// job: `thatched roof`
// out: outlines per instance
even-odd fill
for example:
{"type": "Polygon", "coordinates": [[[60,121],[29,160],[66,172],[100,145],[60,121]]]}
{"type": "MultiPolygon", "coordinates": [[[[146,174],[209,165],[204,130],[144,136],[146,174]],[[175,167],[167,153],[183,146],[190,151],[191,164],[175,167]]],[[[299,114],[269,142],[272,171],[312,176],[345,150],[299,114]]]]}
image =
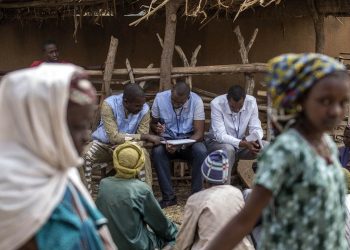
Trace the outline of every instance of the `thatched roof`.
{"type": "Polygon", "coordinates": [[[0,19],[4,19],[11,20],[15,19],[20,20],[26,20],[54,18],[60,18],[76,16],[98,16],[115,15],[117,6],[116,0],[33,0],[0,0],[0,19]]]}
{"type": "MultiPolygon", "coordinates": [[[[136,13],[140,11],[143,6],[149,7],[148,12],[152,12],[156,7],[170,0],[0,0],[0,20],[40,20],[50,18],[79,17],[84,16],[110,16],[123,15],[127,13],[136,13]]],[[[175,1],[182,1],[183,5],[180,11],[185,16],[198,18],[202,21],[208,20],[213,16],[228,16],[234,18],[237,14],[248,10],[252,10],[256,13],[262,12],[262,7],[266,7],[266,12],[284,12],[288,15],[294,14],[295,16],[310,15],[309,11],[307,7],[307,2],[313,1],[317,11],[321,14],[339,16],[350,16],[350,0],[172,0],[175,1]]],[[[164,13],[164,7],[158,9],[157,13],[164,13]]]]}

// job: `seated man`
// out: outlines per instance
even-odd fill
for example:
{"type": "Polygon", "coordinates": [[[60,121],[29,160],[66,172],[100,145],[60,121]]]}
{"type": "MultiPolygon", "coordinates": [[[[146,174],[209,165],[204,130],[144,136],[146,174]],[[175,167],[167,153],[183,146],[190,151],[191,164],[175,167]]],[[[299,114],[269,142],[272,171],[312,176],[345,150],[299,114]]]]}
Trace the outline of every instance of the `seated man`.
{"type": "MultiPolygon", "coordinates": [[[[110,96],[103,103],[101,109],[101,121],[99,125],[92,135],[93,142],[88,152],[84,154],[85,166],[85,176],[88,188],[91,193],[91,176],[92,168],[98,164],[107,164],[112,162],[112,158],[113,148],[117,145],[124,143],[126,140],[141,141],[149,141],[155,144],[160,144],[159,137],[154,135],[149,135],[149,130],[150,116],[149,107],[145,102],[145,95],[143,89],[136,84],[130,84],[125,86],[123,94],[110,96]]],[[[152,174],[151,165],[148,152],[144,149],[143,149],[146,156],[145,171],[145,178],[148,185],[152,186],[152,174]]]]}
{"type": "Polygon", "coordinates": [[[139,180],[135,179],[143,167],[145,160],[144,152],[140,147],[133,143],[128,142],[118,146],[113,153],[113,162],[117,172],[116,176],[104,178],[101,182],[98,196],[96,200],[96,205],[108,220],[108,227],[115,243],[119,249],[151,250],[156,249],[160,249],[174,243],[177,232],[176,225],[167,219],[163,213],[149,186],[139,180]]]}
{"type": "Polygon", "coordinates": [[[227,153],[229,161],[229,172],[227,182],[227,184],[230,184],[231,172],[236,159],[255,159],[260,150],[261,145],[257,142],[263,138],[263,131],[261,127],[261,123],[258,116],[258,109],[256,99],[252,96],[246,94],[244,89],[237,85],[233,85],[228,91],[228,93],[217,97],[211,101],[211,127],[208,135],[206,139],[206,144],[209,153],[210,152],[221,149],[227,153]],[[246,136],[247,128],[250,136],[246,136]],[[251,136],[254,139],[249,139],[251,136]]]}
{"type": "Polygon", "coordinates": [[[345,128],[343,136],[343,140],[344,146],[339,148],[339,160],[343,167],[349,170],[350,170],[350,127],[348,124],[345,128]]]}
{"type": "Polygon", "coordinates": [[[204,122],[205,118],[203,102],[199,96],[191,91],[188,85],[182,81],[178,81],[172,90],[168,90],[157,94],[152,107],[152,119],[151,128],[156,134],[161,136],[165,139],[181,139],[188,138],[193,139],[197,142],[191,145],[185,145],[178,147],[168,145],[160,145],[153,148],[152,153],[152,160],[156,170],[160,187],[162,194],[162,200],[159,202],[162,208],[173,205],[177,203],[171,182],[170,165],[170,160],[175,159],[184,159],[191,163],[192,171],[192,193],[199,192],[202,188],[202,177],[200,171],[200,167],[206,156],[206,147],[202,142],[204,131],[204,122]]]}
{"type": "MultiPolygon", "coordinates": [[[[228,161],[225,151],[219,150],[211,153],[202,164],[202,173],[208,188],[189,197],[185,206],[184,219],[177,237],[175,247],[176,250],[190,250],[205,249],[208,243],[228,221],[231,218],[235,215],[243,208],[244,204],[243,196],[240,190],[230,185],[225,185],[228,175],[228,161]]],[[[247,236],[234,250],[252,250],[255,248],[247,236]]]]}
{"type": "Polygon", "coordinates": [[[54,41],[50,40],[49,40],[44,43],[43,48],[44,57],[43,60],[39,60],[33,61],[30,67],[35,67],[45,62],[48,63],[65,63],[64,61],[60,61],[59,58],[59,52],[57,46],[57,45],[54,41]]]}

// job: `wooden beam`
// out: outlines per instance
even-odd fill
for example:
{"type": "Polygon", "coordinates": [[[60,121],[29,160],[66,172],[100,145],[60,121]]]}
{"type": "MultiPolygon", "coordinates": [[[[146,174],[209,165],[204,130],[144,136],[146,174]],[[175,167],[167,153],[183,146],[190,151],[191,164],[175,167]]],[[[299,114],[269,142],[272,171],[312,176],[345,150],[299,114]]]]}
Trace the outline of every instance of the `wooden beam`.
{"type": "MultiPolygon", "coordinates": [[[[220,65],[205,66],[187,67],[173,67],[171,73],[174,74],[189,74],[195,75],[218,74],[223,74],[246,73],[267,73],[267,64],[263,63],[253,63],[251,64],[242,64],[220,65]]],[[[155,75],[160,74],[160,68],[133,68],[134,75],[155,75]]],[[[113,69],[113,75],[123,75],[127,77],[128,73],[127,69],[113,69]]],[[[102,75],[102,71],[94,70],[87,70],[87,73],[92,76],[98,76],[102,75]]]]}
{"type": "MultiPolygon", "coordinates": [[[[141,86],[141,83],[145,83],[147,81],[151,80],[155,80],[160,79],[160,76],[158,75],[154,75],[156,76],[149,76],[139,77],[134,79],[136,83],[137,82],[141,82],[139,83],[140,87],[144,88],[145,87],[141,86]]],[[[178,74],[174,75],[171,75],[171,78],[180,78],[188,76],[190,74],[178,74]]],[[[130,83],[130,80],[127,80],[120,83],[123,85],[130,83]]]]}

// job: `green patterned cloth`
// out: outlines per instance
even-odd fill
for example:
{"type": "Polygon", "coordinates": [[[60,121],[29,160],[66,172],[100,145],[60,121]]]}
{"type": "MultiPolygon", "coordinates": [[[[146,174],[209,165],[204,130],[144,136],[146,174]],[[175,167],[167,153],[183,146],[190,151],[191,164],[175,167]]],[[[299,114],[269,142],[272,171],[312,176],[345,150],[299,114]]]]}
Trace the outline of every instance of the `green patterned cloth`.
{"type": "Polygon", "coordinates": [[[318,155],[305,139],[294,129],[289,129],[275,140],[261,156],[258,162],[259,168],[255,181],[257,185],[261,185],[272,192],[273,198],[269,205],[263,210],[263,224],[259,249],[266,250],[300,250],[342,250],[346,250],[345,231],[345,207],[344,203],[346,191],[342,169],[338,159],[336,146],[329,136],[324,137],[332,152],[333,165],[327,165],[326,161],[318,155]]]}

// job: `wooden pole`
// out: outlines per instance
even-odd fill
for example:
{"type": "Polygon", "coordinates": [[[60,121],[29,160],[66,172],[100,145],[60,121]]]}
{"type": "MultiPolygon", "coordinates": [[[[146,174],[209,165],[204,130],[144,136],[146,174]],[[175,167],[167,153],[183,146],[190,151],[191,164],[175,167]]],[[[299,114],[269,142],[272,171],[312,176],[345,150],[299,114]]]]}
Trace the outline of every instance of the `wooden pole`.
{"type": "Polygon", "coordinates": [[[324,14],[320,14],[317,10],[315,3],[315,0],[307,0],[307,2],[313,20],[315,33],[315,52],[320,53],[324,53],[325,51],[325,37],[324,26],[325,18],[324,14]]]}
{"type": "MultiPolygon", "coordinates": [[[[109,50],[107,56],[103,78],[104,84],[102,85],[102,89],[105,95],[105,97],[109,96],[111,92],[110,87],[110,83],[112,78],[115,61],[116,54],[118,45],[118,39],[112,36],[111,37],[111,38],[109,50]]],[[[100,103],[104,102],[103,101],[102,99],[100,103]]]]}
{"type": "Polygon", "coordinates": [[[100,118],[100,108],[105,98],[109,96],[111,94],[111,90],[110,88],[113,72],[118,44],[118,39],[112,36],[111,37],[110,45],[105,65],[105,69],[103,75],[103,82],[101,92],[102,93],[100,99],[99,108],[95,114],[95,118],[92,125],[92,129],[94,130],[97,126],[99,122],[100,118]]]}
{"type": "MultiPolygon", "coordinates": [[[[251,48],[255,40],[256,36],[258,32],[258,28],[257,30],[256,28],[247,46],[245,44],[244,39],[240,31],[240,30],[239,26],[237,26],[234,31],[237,37],[240,47],[239,51],[240,53],[243,64],[248,64],[249,62],[248,55],[251,48]]],[[[254,94],[254,90],[255,84],[253,76],[249,73],[244,73],[246,82],[246,90],[247,94],[252,95],[254,94]]]]}
{"type": "Polygon", "coordinates": [[[169,89],[171,88],[171,76],[172,62],[173,54],[175,43],[176,32],[177,16],[177,12],[179,8],[183,1],[184,0],[171,0],[165,5],[166,11],[166,20],[164,40],[164,44],[161,57],[160,68],[160,90],[169,89]]]}

